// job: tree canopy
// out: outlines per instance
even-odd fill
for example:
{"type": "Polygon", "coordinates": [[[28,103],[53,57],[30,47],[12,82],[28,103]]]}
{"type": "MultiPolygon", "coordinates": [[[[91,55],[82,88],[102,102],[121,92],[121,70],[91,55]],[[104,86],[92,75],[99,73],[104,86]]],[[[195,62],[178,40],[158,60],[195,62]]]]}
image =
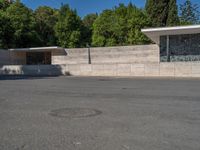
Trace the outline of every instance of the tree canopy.
{"type": "Polygon", "coordinates": [[[76,11],[71,9],[70,8],[68,5],[63,5],[59,11],[58,16],[58,22],[56,23],[55,30],[56,36],[58,39],[58,44],[63,47],[80,47],[82,43],[81,44],[82,31],[81,33],[82,25],[81,18],[77,15],[76,11]]]}
{"type": "Polygon", "coordinates": [[[190,0],[186,0],[183,4],[180,5],[180,16],[181,24],[198,24],[199,22],[200,17],[199,6],[197,4],[193,4],[190,0]]]}
{"type": "Polygon", "coordinates": [[[150,18],[152,22],[153,27],[171,26],[178,25],[179,23],[178,13],[178,9],[176,0],[147,0],[145,8],[147,13],[150,18]]]}
{"type": "Polygon", "coordinates": [[[138,9],[137,7],[130,4],[127,6],[122,5],[124,4],[120,4],[119,7],[116,7],[112,10],[107,10],[103,11],[95,21],[93,26],[94,28],[92,40],[93,42],[92,44],[95,46],[108,46],[121,45],[142,44],[151,42],[149,40],[140,30],[145,27],[151,26],[151,25],[150,21],[145,13],[142,9],[138,9]]]}
{"type": "Polygon", "coordinates": [[[43,6],[38,8],[37,8],[34,13],[35,20],[36,22],[36,30],[38,34],[39,32],[39,37],[41,47],[42,46],[49,46],[56,45],[56,39],[55,34],[54,27],[57,21],[57,19],[58,11],[49,7],[45,6],[43,6]]]}
{"type": "Polygon", "coordinates": [[[35,31],[36,23],[33,14],[32,10],[29,9],[19,1],[16,1],[16,2],[12,4],[6,9],[6,13],[9,18],[10,19],[14,34],[12,38],[13,40],[13,46],[16,47],[26,47],[37,46],[39,41],[38,33],[35,31]]]}
{"type": "Polygon", "coordinates": [[[120,4],[111,9],[104,10],[99,14],[89,14],[82,18],[77,14],[76,10],[71,9],[69,5],[62,5],[59,9],[55,9],[45,6],[41,6],[34,10],[32,10],[27,7],[19,0],[12,1],[4,0],[0,0],[0,49],[28,47],[47,46],[58,46],[70,48],[77,47],[86,47],[86,45],[97,46],[112,46],[142,44],[147,44],[152,42],[141,32],[141,28],[165,26],[175,26],[181,24],[195,24],[200,23],[199,7],[197,4],[193,4],[190,0],[187,0],[178,8],[176,0],[147,0],[146,3],[145,9],[139,8],[130,3],[128,5],[120,4]]]}

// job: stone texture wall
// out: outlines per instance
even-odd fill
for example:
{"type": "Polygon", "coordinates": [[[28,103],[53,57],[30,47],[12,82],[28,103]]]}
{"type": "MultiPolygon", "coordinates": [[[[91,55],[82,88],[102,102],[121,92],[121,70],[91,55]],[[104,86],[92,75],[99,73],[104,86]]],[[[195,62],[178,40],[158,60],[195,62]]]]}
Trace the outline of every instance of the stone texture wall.
{"type": "MultiPolygon", "coordinates": [[[[200,62],[165,62],[159,63],[159,49],[157,45],[145,45],[140,46],[113,47],[107,48],[92,48],[91,51],[92,64],[88,64],[88,54],[87,49],[69,49],[67,55],[60,51],[52,51],[52,61],[53,65],[38,65],[34,66],[26,65],[0,65],[0,75],[38,75],[63,75],[86,76],[102,76],[125,77],[133,77],[137,76],[142,77],[200,77],[200,62]]],[[[24,59],[25,53],[19,53],[21,54],[11,56],[11,58],[16,58],[15,63],[19,62],[22,63],[26,61],[24,59]]],[[[4,55],[7,56],[9,55],[4,50],[4,55]]]]}
{"type": "Polygon", "coordinates": [[[66,66],[64,65],[3,65],[5,66],[0,66],[0,75],[19,75],[36,76],[52,76],[65,75],[69,74],[66,69],[66,66]]]}
{"type": "Polygon", "coordinates": [[[137,76],[142,77],[200,77],[200,63],[196,62],[173,62],[169,63],[159,63],[139,64],[94,64],[90,65],[86,64],[79,65],[81,64],[75,65],[66,65],[66,71],[70,73],[71,75],[82,76],[104,76],[129,77],[133,77],[137,76]]]}
{"type": "MultiPolygon", "coordinates": [[[[109,64],[120,63],[158,63],[159,61],[159,46],[155,45],[141,45],[137,46],[131,46],[111,47],[106,47],[90,48],[91,58],[92,65],[93,64],[101,64],[105,63],[109,64]]],[[[67,51],[67,55],[62,54],[62,52],[53,52],[52,55],[52,63],[55,64],[88,64],[88,49],[86,48],[79,48],[77,49],[68,49],[67,51]]]]}
{"type": "Polygon", "coordinates": [[[191,62],[193,63],[186,62],[188,63],[176,63],[170,62],[172,63],[161,63],[139,64],[90,64],[92,65],[86,64],[80,64],[58,65],[43,65],[31,66],[23,65],[21,66],[17,65],[13,65],[7,66],[9,65],[1,66],[0,69],[0,75],[63,75],[84,76],[102,76],[123,77],[177,77],[190,77],[188,78],[196,77],[200,77],[200,63],[196,62],[197,63],[191,62]]]}

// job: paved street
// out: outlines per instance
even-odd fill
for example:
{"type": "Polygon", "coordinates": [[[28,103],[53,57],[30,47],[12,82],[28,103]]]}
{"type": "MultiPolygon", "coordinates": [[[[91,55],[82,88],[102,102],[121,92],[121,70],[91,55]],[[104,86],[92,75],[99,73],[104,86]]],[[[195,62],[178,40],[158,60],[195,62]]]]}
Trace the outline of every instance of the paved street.
{"type": "Polygon", "coordinates": [[[158,79],[154,78],[150,79],[138,78],[126,79],[122,78],[82,77],[66,77],[36,78],[4,78],[0,77],[0,150],[200,150],[200,79],[158,79]]]}

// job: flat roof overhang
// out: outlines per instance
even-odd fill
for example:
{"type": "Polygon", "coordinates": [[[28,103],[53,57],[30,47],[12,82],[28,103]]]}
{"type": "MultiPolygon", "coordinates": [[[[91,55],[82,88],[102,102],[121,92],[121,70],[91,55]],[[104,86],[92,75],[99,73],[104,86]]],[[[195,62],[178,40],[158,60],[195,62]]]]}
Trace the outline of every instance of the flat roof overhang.
{"type": "Polygon", "coordinates": [[[159,44],[159,40],[160,36],[168,35],[172,35],[189,34],[193,34],[200,33],[200,25],[191,25],[189,26],[184,26],[168,27],[156,28],[142,29],[141,31],[153,41],[157,44],[159,44]]]}
{"type": "Polygon", "coordinates": [[[56,50],[65,51],[66,53],[66,49],[61,47],[54,46],[52,47],[41,47],[27,48],[23,48],[9,49],[9,51],[14,52],[43,52],[56,50]]]}

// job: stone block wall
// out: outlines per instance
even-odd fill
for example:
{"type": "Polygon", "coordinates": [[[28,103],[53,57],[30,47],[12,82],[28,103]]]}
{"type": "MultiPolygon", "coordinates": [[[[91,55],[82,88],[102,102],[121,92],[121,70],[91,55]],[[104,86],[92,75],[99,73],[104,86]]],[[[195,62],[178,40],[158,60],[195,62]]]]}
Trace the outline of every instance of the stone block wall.
{"type": "MultiPolygon", "coordinates": [[[[92,64],[100,64],[107,63],[105,64],[123,63],[121,64],[128,63],[158,63],[159,61],[159,46],[155,45],[139,45],[137,46],[130,46],[110,47],[104,47],[90,48],[91,60],[92,64]]],[[[86,48],[78,48],[74,49],[68,49],[67,52],[67,56],[66,54],[62,54],[62,52],[53,52],[52,55],[52,63],[55,64],[88,64],[88,49],[86,48]]]]}
{"type": "Polygon", "coordinates": [[[92,65],[86,64],[80,64],[66,65],[67,68],[66,71],[75,76],[105,76],[126,77],[191,77],[200,77],[200,63],[196,62],[182,62],[176,63],[178,62],[173,62],[169,63],[160,63],[140,64],[90,64],[92,65]]]}
{"type": "Polygon", "coordinates": [[[177,77],[190,77],[188,78],[196,77],[200,77],[200,63],[196,62],[190,62],[192,63],[186,62],[187,63],[182,62],[176,63],[170,62],[172,63],[162,63],[140,64],[87,64],[80,64],[58,65],[38,65],[34,66],[30,65],[8,65],[0,66],[0,75],[45,75],[50,76],[61,75],[84,76],[101,76],[124,77],[177,77]]]}

